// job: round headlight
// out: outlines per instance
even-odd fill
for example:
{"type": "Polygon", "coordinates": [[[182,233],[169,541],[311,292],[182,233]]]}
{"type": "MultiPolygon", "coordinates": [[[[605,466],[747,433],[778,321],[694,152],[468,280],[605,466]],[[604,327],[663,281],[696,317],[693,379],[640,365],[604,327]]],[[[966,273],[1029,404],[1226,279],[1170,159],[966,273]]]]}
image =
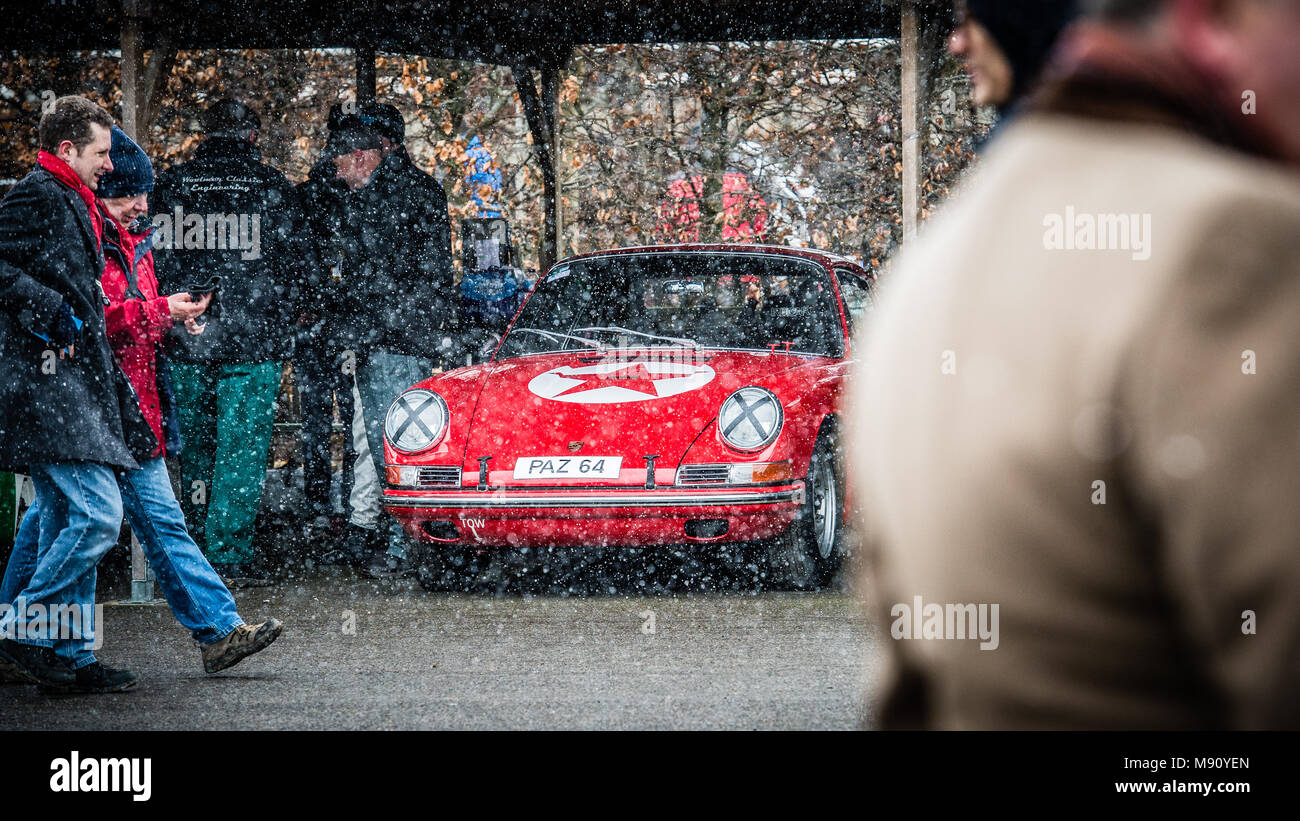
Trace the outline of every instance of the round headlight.
{"type": "Polygon", "coordinates": [[[427,449],[438,442],[445,431],[448,420],[448,411],[445,401],[437,394],[427,390],[418,389],[408,391],[397,398],[389,408],[385,422],[385,436],[389,443],[398,450],[409,453],[427,449]]]}
{"type": "Polygon", "coordinates": [[[723,404],[719,414],[719,430],[725,442],[738,450],[751,451],[760,449],[770,444],[777,438],[783,423],[783,411],[780,402],[772,392],[762,388],[751,386],[736,390],[723,404]]]}

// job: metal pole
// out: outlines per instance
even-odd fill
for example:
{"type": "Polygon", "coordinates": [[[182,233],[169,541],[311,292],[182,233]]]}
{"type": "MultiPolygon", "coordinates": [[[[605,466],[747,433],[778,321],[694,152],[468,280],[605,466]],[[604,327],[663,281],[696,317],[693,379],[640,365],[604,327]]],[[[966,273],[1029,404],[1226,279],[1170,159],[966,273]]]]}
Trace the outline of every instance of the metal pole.
{"type": "Polygon", "coordinates": [[[112,603],[118,605],[155,605],[164,604],[163,600],[155,596],[154,587],[155,575],[148,563],[136,534],[131,530],[131,565],[132,569],[131,592],[131,597],[112,603]]]}
{"type": "MultiPolygon", "coordinates": [[[[135,1],[126,4],[121,33],[122,128],[132,139],[143,142],[142,133],[148,125],[142,121],[141,112],[147,103],[149,94],[143,87],[145,83],[140,15],[148,13],[148,4],[135,1]]],[[[159,602],[154,596],[154,577],[133,530],[131,536],[131,563],[132,567],[131,598],[119,603],[134,604],[153,604],[159,602]]]]}
{"type": "Polygon", "coordinates": [[[131,536],[131,562],[132,566],[131,601],[137,603],[144,603],[154,599],[154,575],[143,553],[142,546],[133,530],[131,536]]]}

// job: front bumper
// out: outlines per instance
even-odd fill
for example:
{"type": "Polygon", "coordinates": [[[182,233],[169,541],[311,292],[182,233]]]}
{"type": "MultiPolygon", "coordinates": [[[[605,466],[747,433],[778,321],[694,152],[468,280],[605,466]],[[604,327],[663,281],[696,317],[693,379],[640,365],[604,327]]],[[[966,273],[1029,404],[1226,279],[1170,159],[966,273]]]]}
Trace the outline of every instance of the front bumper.
{"type": "Polygon", "coordinates": [[[641,546],[690,542],[729,542],[766,538],[784,531],[794,519],[805,499],[802,480],[776,486],[712,489],[664,487],[650,490],[633,488],[509,488],[424,491],[388,489],[383,495],[384,504],[413,538],[425,542],[482,546],[534,546],[579,545],[641,546]]]}

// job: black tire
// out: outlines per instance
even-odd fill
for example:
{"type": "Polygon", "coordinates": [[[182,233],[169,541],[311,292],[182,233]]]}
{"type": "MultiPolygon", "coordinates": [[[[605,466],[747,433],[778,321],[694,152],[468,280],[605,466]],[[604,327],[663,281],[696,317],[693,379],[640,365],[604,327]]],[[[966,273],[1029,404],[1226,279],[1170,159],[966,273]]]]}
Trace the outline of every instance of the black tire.
{"type": "Polygon", "coordinates": [[[425,592],[472,592],[486,563],[485,557],[479,555],[476,550],[452,546],[426,544],[420,546],[416,569],[416,579],[425,592]]]}
{"type": "Polygon", "coordinates": [[[440,566],[435,566],[427,561],[422,561],[416,567],[416,578],[422,589],[427,592],[436,592],[442,589],[443,573],[440,566]]]}
{"type": "Polygon", "coordinates": [[[823,428],[815,445],[806,481],[804,502],[796,518],[787,531],[768,542],[767,560],[770,576],[779,586],[799,590],[821,589],[831,583],[843,562],[844,554],[844,537],[843,514],[844,484],[838,452],[838,438],[832,429],[823,428]]]}

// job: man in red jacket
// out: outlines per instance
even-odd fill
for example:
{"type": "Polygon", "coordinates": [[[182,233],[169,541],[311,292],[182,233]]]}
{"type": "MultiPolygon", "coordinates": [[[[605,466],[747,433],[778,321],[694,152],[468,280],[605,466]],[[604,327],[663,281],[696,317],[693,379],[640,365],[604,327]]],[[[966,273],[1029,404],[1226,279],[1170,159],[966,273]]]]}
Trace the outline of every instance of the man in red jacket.
{"type": "MultiPolygon", "coordinates": [[[[105,309],[106,331],[114,355],[139,397],[140,407],[157,441],[151,458],[139,460],[140,469],[119,472],[118,481],[124,509],[173,612],[201,646],[205,671],[215,673],[268,646],[280,633],[283,625],[276,619],[248,626],[238,614],[233,597],[189,534],[166,469],[164,456],[180,452],[181,443],[168,372],[158,344],[174,323],[183,322],[190,333],[203,333],[194,320],[209,306],[210,294],[196,300],[188,293],[159,296],[151,249],[153,230],[147,225],[147,197],[153,186],[153,171],[147,155],[120,128],[113,126],[111,155],[115,168],[100,179],[97,204],[103,217],[104,270],[101,284],[109,304],[105,309]]],[[[24,519],[0,589],[0,596],[23,589],[35,565],[40,512],[34,505],[24,519]]]]}

